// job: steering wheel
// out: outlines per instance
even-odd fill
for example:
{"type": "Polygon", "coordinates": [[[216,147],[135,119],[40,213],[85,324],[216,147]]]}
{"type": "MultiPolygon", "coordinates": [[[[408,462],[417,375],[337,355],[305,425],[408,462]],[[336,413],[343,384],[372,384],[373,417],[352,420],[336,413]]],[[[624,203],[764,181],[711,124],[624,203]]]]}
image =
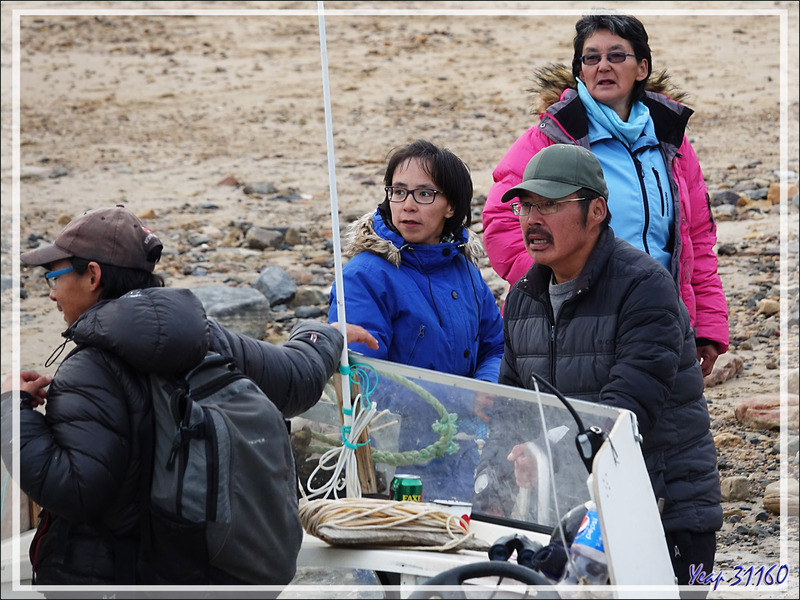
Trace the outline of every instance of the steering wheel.
{"type": "MultiPolygon", "coordinates": [[[[461,586],[465,580],[486,577],[508,578],[529,585],[551,586],[555,584],[539,572],[527,567],[512,563],[501,561],[488,561],[467,564],[449,569],[429,579],[422,586],[461,586]]],[[[409,600],[422,600],[430,598],[466,598],[464,591],[439,591],[422,589],[414,592],[409,596],[409,600]]],[[[552,593],[537,593],[537,598],[560,598],[554,590],[552,593]]]]}

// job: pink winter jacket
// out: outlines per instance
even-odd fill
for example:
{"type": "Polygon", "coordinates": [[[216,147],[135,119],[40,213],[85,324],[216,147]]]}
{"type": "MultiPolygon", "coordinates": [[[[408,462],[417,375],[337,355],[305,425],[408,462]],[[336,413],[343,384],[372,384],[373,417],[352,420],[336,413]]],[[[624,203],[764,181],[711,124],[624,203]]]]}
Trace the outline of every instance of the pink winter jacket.
{"type": "MultiPolygon", "coordinates": [[[[681,126],[675,131],[676,122],[684,124],[693,111],[661,94],[648,92],[644,102],[651,111],[664,154],[671,159],[672,196],[679,199],[679,205],[673,212],[679,221],[680,240],[675,241],[671,272],[678,282],[681,296],[688,309],[697,337],[714,341],[720,354],[727,351],[729,342],[727,303],[717,270],[717,258],[713,248],[716,243],[716,226],[711,214],[706,187],[698,159],[681,126]]],[[[525,166],[533,156],[543,148],[555,143],[574,143],[589,148],[587,120],[583,106],[574,90],[566,89],[560,101],[550,106],[540,117],[540,123],[531,128],[515,141],[493,172],[494,184],[490,191],[483,211],[484,243],[493,269],[505,280],[512,285],[527,272],[533,262],[525,247],[518,217],[512,214],[509,204],[500,202],[503,193],[521,181],[525,166]]]]}

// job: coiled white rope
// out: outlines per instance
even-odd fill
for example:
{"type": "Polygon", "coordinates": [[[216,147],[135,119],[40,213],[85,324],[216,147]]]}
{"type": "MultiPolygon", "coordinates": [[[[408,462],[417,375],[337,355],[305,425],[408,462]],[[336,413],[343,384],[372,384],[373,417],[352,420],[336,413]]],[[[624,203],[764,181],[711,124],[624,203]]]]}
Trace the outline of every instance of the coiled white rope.
{"type": "Polygon", "coordinates": [[[308,495],[304,494],[302,484],[300,488],[303,497],[310,500],[319,496],[327,499],[332,493],[335,498],[339,498],[339,492],[345,490],[348,497],[361,498],[361,487],[358,478],[358,470],[355,451],[358,446],[358,439],[374,419],[390,411],[386,410],[378,412],[376,404],[367,400],[368,404],[362,403],[362,394],[358,394],[353,405],[353,420],[348,432],[346,426],[343,445],[334,447],[327,451],[320,457],[319,462],[307,480],[308,495]],[[333,472],[325,483],[318,487],[314,487],[312,482],[319,472],[333,472]],[[344,471],[344,477],[340,476],[344,471]]]}
{"type": "Polygon", "coordinates": [[[345,498],[336,500],[310,500],[301,504],[299,512],[301,523],[307,532],[333,545],[390,546],[395,549],[414,550],[434,550],[447,551],[459,548],[485,549],[489,544],[476,538],[462,519],[429,503],[370,499],[345,498]]]}

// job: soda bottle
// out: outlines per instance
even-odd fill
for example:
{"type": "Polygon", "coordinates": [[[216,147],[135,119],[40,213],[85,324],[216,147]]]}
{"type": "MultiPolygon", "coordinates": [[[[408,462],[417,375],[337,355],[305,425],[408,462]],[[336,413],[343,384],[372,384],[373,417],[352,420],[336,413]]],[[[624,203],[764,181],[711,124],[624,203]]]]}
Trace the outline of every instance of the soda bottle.
{"type": "Polygon", "coordinates": [[[608,583],[608,570],[601,533],[599,519],[594,502],[587,502],[587,511],[571,545],[569,549],[570,560],[567,564],[565,573],[558,585],[604,585],[608,583]]]}

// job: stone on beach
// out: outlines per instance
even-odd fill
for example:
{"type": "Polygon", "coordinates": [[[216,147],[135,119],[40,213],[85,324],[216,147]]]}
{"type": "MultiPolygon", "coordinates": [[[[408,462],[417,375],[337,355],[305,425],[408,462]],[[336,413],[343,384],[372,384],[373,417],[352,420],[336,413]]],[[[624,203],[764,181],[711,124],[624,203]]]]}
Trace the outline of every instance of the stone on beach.
{"type": "MultiPolygon", "coordinates": [[[[755,430],[781,430],[781,395],[777,393],[770,393],[752,397],[742,401],[735,408],[734,412],[737,420],[749,428],[755,430]]],[[[788,394],[786,398],[787,408],[787,415],[786,422],[789,428],[796,431],[799,423],[798,400],[798,394],[788,394]]]]}

